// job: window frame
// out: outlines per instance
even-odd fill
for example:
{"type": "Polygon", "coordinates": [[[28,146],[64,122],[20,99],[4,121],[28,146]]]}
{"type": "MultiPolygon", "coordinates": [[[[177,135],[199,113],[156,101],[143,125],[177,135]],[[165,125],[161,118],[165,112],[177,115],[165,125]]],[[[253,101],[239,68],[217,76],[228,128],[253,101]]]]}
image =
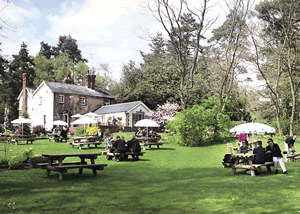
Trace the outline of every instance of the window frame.
{"type": "Polygon", "coordinates": [[[86,104],[86,98],[84,97],[80,97],[79,99],[79,103],[81,106],[85,106],[86,104]]]}
{"type": "Polygon", "coordinates": [[[64,100],[65,102],[64,95],[59,95],[59,103],[63,103],[61,104],[65,103],[64,100]]]}

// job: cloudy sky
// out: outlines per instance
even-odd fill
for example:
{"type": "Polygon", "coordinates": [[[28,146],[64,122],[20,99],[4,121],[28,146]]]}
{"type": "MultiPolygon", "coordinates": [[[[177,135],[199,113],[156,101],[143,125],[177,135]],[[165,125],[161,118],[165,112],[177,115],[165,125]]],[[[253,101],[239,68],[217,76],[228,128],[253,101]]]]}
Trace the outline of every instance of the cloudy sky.
{"type": "MultiPolygon", "coordinates": [[[[153,17],[147,9],[145,0],[11,0],[5,9],[1,11],[0,18],[12,26],[17,28],[8,30],[4,28],[1,32],[6,38],[0,37],[2,55],[8,57],[14,54],[18,54],[22,41],[28,45],[29,54],[35,56],[38,52],[40,48],[40,42],[43,41],[52,45],[57,45],[59,35],[70,35],[77,40],[79,48],[82,52],[83,57],[89,59],[89,65],[98,68],[100,63],[108,63],[112,72],[111,76],[117,81],[120,77],[122,66],[132,60],[136,62],[141,62],[140,50],[147,52],[149,41],[140,38],[146,36],[147,31],[154,34],[158,31],[162,31],[162,27],[159,23],[154,21],[153,17]]],[[[215,5],[210,10],[208,16],[211,18],[219,16],[218,20],[212,28],[219,26],[225,20],[224,4],[224,0],[211,0],[209,5],[215,5]]],[[[201,4],[200,0],[189,0],[196,8],[201,4]]],[[[6,1],[0,0],[0,11],[6,1]]]]}

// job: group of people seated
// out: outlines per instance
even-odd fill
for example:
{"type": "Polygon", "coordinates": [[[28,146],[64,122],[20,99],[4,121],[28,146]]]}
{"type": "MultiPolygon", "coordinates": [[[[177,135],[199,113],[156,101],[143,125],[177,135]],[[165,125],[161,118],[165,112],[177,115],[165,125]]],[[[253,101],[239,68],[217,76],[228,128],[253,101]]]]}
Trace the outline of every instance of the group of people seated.
{"type": "Polygon", "coordinates": [[[53,127],[52,134],[56,134],[60,136],[59,137],[62,139],[60,140],[65,139],[68,137],[68,133],[69,131],[67,127],[65,126],[59,127],[61,126],[58,126],[54,128],[53,127]]]}
{"type": "MultiPolygon", "coordinates": [[[[274,143],[272,138],[269,138],[267,142],[268,146],[265,148],[262,147],[262,141],[258,141],[254,143],[253,154],[255,154],[254,161],[253,159],[253,164],[263,164],[266,162],[274,162],[274,166],[275,174],[278,174],[278,164],[279,162],[281,168],[282,168],[284,174],[288,174],[288,173],[285,166],[279,145],[274,143]]],[[[248,140],[244,140],[243,142],[242,140],[242,145],[239,149],[238,153],[244,153],[244,154],[249,152],[248,144],[248,140]]],[[[245,171],[249,174],[251,174],[251,172],[249,171],[245,171]]],[[[257,171],[255,171],[256,175],[260,173],[257,171]]]]}
{"type": "Polygon", "coordinates": [[[151,129],[148,134],[146,129],[143,129],[143,131],[140,127],[136,130],[135,135],[137,137],[156,137],[158,136],[156,132],[157,131],[155,131],[151,129]]]}
{"type": "MultiPolygon", "coordinates": [[[[138,153],[142,150],[141,149],[139,142],[136,140],[134,135],[131,135],[129,140],[126,142],[125,141],[124,136],[117,136],[115,140],[113,137],[113,134],[110,134],[105,143],[105,150],[112,152],[113,152],[115,158],[117,162],[121,160],[119,153],[123,154],[127,152],[138,153]]],[[[131,154],[131,155],[134,160],[138,160],[138,155],[134,154],[131,154]]]]}

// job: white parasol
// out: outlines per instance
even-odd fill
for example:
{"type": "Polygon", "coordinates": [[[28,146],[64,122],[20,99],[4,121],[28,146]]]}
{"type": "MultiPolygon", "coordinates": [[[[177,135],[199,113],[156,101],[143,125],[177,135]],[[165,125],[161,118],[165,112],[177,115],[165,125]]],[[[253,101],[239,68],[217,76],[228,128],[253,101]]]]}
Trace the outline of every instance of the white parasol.
{"type": "Polygon", "coordinates": [[[275,129],[265,124],[260,123],[256,123],[252,122],[251,123],[247,123],[238,125],[231,129],[230,130],[231,133],[238,133],[236,134],[245,133],[274,133],[275,131],[275,129]]]}
{"type": "Polygon", "coordinates": [[[76,113],[78,114],[76,114],[70,117],[75,118],[79,118],[83,116],[83,115],[76,113]]]}
{"type": "Polygon", "coordinates": [[[59,125],[64,126],[68,126],[68,123],[64,122],[66,121],[57,120],[55,121],[54,122],[53,120],[52,125],[59,125]]]}
{"type": "Polygon", "coordinates": [[[21,124],[22,126],[22,136],[23,134],[23,124],[31,124],[32,122],[32,120],[28,118],[19,118],[17,119],[16,119],[12,121],[11,122],[11,123],[16,124],[21,124]]]}
{"type": "Polygon", "coordinates": [[[156,122],[152,120],[148,119],[143,119],[137,122],[136,123],[134,126],[139,127],[146,127],[147,129],[147,137],[148,135],[148,127],[160,127],[160,125],[156,122]]]}

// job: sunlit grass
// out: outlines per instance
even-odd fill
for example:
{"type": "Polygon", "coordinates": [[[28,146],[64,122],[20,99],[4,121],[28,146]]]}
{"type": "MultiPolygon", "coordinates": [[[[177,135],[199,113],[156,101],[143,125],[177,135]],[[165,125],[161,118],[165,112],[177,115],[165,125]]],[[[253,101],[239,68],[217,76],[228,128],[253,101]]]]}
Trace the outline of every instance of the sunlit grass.
{"type": "MultiPolygon", "coordinates": [[[[300,174],[298,170],[300,162],[287,163],[288,176],[283,175],[281,169],[279,174],[268,173],[265,168],[261,171],[261,175],[254,177],[247,175],[244,170],[238,170],[235,176],[230,175],[231,170],[223,168],[221,163],[224,155],[226,142],[203,147],[180,147],[165,140],[164,145],[159,149],[145,150],[146,154],[138,161],[118,162],[105,160],[105,156],[100,156],[95,163],[105,163],[109,165],[102,171],[98,171],[98,176],[93,177],[91,170],[84,169],[82,175],[78,175],[78,170],[70,170],[64,176],[64,181],[58,181],[58,173],[52,171],[49,177],[45,178],[45,170],[39,169],[21,170],[0,172],[0,213],[118,213],[300,213],[300,198],[298,178],[300,174]]],[[[31,145],[10,145],[11,153],[20,152],[32,146],[35,154],[54,153],[97,152],[104,150],[104,145],[100,145],[101,148],[80,150],[65,143],[56,143],[40,140],[31,145]]],[[[283,141],[274,137],[275,142],[283,149],[283,141]]],[[[122,133],[128,141],[130,133],[122,133]]],[[[235,143],[237,139],[229,138],[228,142],[235,143]]],[[[261,138],[265,147],[267,138],[261,138]]],[[[78,161],[78,158],[70,158],[70,160],[78,161]]]]}

